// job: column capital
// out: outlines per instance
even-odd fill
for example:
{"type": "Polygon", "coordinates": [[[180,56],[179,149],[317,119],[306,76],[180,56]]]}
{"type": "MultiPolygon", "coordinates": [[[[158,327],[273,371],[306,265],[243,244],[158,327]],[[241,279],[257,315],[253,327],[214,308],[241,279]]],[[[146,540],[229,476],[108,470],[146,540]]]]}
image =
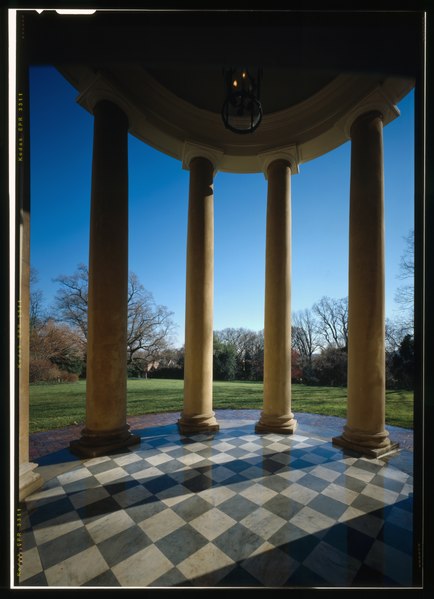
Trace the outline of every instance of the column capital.
{"type": "Polygon", "coordinates": [[[363,115],[372,112],[377,112],[381,114],[384,126],[400,115],[400,112],[396,105],[390,100],[384,90],[380,87],[378,87],[361,101],[360,103],[348,112],[341,125],[347,138],[351,140],[351,128],[357,119],[363,115]]]}
{"type": "Polygon", "coordinates": [[[257,155],[262,170],[266,179],[268,178],[268,168],[271,163],[277,160],[284,160],[290,163],[291,174],[299,174],[299,159],[298,148],[295,144],[293,145],[276,148],[257,155]]]}
{"type": "Polygon", "coordinates": [[[182,152],[182,169],[189,170],[191,161],[195,158],[199,157],[208,159],[211,163],[213,167],[215,176],[222,161],[224,154],[224,152],[218,148],[203,144],[199,144],[195,142],[185,141],[182,152]]]}
{"type": "Polygon", "coordinates": [[[96,105],[103,101],[108,101],[116,105],[126,116],[131,126],[132,116],[136,110],[133,106],[107,77],[98,72],[94,78],[83,92],[78,96],[77,101],[78,104],[93,114],[96,105]]]}

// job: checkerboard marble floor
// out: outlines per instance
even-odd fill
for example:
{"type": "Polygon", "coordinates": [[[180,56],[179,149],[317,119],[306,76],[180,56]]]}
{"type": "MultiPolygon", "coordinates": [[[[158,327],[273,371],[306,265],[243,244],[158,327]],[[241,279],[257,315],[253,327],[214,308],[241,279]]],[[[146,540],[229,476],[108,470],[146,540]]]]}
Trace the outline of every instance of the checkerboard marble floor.
{"type": "Polygon", "coordinates": [[[67,449],[58,454],[51,466],[56,474],[22,504],[22,560],[19,587],[411,587],[413,562],[413,480],[409,461],[397,458],[367,459],[333,446],[330,440],[304,433],[301,425],[295,435],[255,434],[253,421],[225,421],[218,433],[182,436],[175,425],[143,429],[141,444],[129,451],[83,461],[71,457],[67,449]]]}

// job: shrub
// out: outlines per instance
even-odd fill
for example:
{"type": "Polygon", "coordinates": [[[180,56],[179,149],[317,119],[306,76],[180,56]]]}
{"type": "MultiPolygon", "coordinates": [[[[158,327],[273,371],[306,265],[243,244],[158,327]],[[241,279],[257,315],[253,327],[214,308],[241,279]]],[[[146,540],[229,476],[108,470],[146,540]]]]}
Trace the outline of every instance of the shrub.
{"type": "Polygon", "coordinates": [[[161,367],[163,368],[154,369],[149,372],[149,378],[166,379],[177,379],[182,380],[184,377],[184,369],[179,367],[161,367]]]}
{"type": "Polygon", "coordinates": [[[61,371],[61,373],[60,378],[61,382],[65,382],[72,383],[76,382],[80,379],[79,378],[78,374],[65,371],[61,371]]]}
{"type": "Polygon", "coordinates": [[[69,372],[65,370],[61,370],[58,366],[47,359],[31,359],[29,366],[29,380],[31,383],[40,382],[77,382],[79,378],[78,374],[69,372]]]}
{"type": "Polygon", "coordinates": [[[347,353],[342,349],[329,347],[323,350],[313,361],[313,367],[312,378],[308,384],[314,384],[313,380],[317,380],[319,385],[326,386],[345,386],[347,383],[347,353]]]}
{"type": "Polygon", "coordinates": [[[58,380],[61,376],[61,370],[48,359],[31,359],[29,366],[29,378],[30,382],[49,382],[58,380]]]}

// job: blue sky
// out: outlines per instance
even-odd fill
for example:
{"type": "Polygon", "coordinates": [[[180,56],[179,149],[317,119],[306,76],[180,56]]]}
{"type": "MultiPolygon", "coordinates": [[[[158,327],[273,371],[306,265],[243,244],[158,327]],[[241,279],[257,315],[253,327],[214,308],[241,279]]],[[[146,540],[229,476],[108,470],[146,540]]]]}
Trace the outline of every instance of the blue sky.
{"type": "MultiPolygon", "coordinates": [[[[79,263],[88,263],[93,117],[76,103],[77,92],[53,67],[32,67],[30,76],[31,136],[31,264],[37,271],[47,307],[52,303],[58,284],[52,280],[60,274],[72,274],[79,263]]],[[[184,332],[186,244],[189,173],[182,169],[180,162],[129,136],[129,266],[158,303],[167,306],[177,324],[177,345],[183,344],[184,332]]],[[[339,298],[347,296],[348,272],[348,236],[350,157],[350,142],[300,168],[300,173],[292,178],[292,311],[309,308],[324,295],[339,298]]],[[[265,261],[265,227],[267,184],[263,174],[245,175],[218,173],[215,180],[215,277],[214,328],[241,327],[257,330],[263,329],[265,261]]],[[[405,246],[404,238],[413,227],[414,209],[414,95],[412,91],[399,105],[401,116],[384,128],[386,247],[386,315],[393,319],[400,313],[394,300],[395,290],[402,282],[398,279],[400,258],[405,246]]]]}

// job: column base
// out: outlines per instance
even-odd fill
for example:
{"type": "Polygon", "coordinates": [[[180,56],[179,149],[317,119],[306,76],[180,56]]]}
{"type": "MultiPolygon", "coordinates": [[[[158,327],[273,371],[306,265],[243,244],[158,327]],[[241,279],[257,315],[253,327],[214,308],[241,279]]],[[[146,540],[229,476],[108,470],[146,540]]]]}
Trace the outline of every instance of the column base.
{"type": "Polygon", "coordinates": [[[19,501],[23,501],[24,499],[42,486],[44,481],[40,474],[34,471],[38,466],[38,464],[34,463],[27,462],[19,466],[19,501]]]}
{"type": "Polygon", "coordinates": [[[297,422],[294,418],[294,414],[288,414],[279,416],[273,415],[268,415],[263,412],[262,411],[260,419],[255,426],[255,433],[268,433],[289,434],[293,434],[297,427],[297,422]]]}
{"type": "Polygon", "coordinates": [[[83,429],[81,438],[70,442],[70,451],[75,455],[82,458],[90,458],[103,456],[118,450],[140,443],[141,438],[131,433],[127,424],[125,427],[111,431],[92,431],[88,428],[83,429]]]}
{"type": "Polygon", "coordinates": [[[349,449],[353,451],[361,454],[366,457],[377,458],[395,452],[399,449],[399,443],[390,440],[388,432],[384,431],[379,433],[371,433],[351,428],[346,425],[344,427],[342,435],[332,438],[332,443],[345,449],[349,449]]]}
{"type": "Polygon", "coordinates": [[[219,431],[220,428],[218,423],[215,418],[214,413],[209,414],[189,415],[182,414],[177,424],[179,429],[182,434],[190,434],[208,432],[214,432],[219,431]]]}

